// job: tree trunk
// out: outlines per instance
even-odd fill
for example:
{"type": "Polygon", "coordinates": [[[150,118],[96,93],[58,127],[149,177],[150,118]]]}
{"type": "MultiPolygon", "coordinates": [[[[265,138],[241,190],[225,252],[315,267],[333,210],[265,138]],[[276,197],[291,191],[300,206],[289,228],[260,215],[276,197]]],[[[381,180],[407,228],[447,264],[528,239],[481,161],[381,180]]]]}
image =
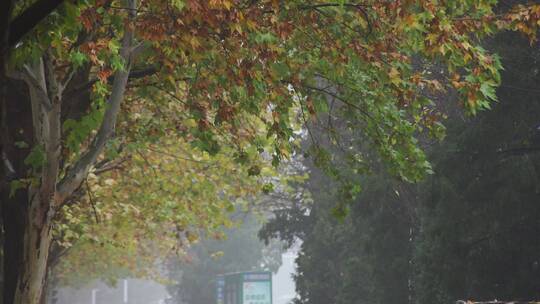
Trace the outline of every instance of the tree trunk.
{"type": "MultiPolygon", "coordinates": [[[[61,84],[55,73],[54,61],[51,54],[45,53],[39,61],[25,66],[22,71],[14,71],[13,77],[24,81],[25,87],[21,89],[7,84],[6,53],[0,51],[0,164],[0,194],[2,201],[3,224],[6,235],[6,245],[4,249],[4,264],[6,268],[4,275],[5,288],[4,304],[39,304],[42,299],[48,271],[47,267],[49,254],[52,242],[51,228],[55,211],[77,190],[103,150],[113,131],[124,95],[132,63],[131,54],[133,50],[133,29],[128,26],[125,31],[120,52],[126,63],[125,68],[116,71],[103,121],[89,148],[64,176],[62,180],[58,180],[61,171],[62,161],[61,151],[62,143],[62,94],[66,84],[61,84]],[[41,167],[30,168],[25,161],[31,149],[39,145],[44,149],[44,160],[41,167]],[[25,184],[24,188],[12,188],[17,185],[25,184]]],[[[134,20],[136,13],[136,0],[126,0],[126,4],[129,9],[129,19],[134,20]]],[[[7,30],[4,23],[0,22],[0,40],[5,42],[7,30]]],[[[42,4],[48,1],[37,1],[42,4]]],[[[54,4],[62,0],[54,0],[54,4]]]]}
{"type": "Polygon", "coordinates": [[[28,208],[28,189],[22,189],[6,201],[4,200],[3,216],[5,235],[4,258],[4,304],[39,304],[44,287],[47,268],[47,259],[51,242],[51,220],[46,217],[42,223],[36,223],[35,219],[41,217],[35,213],[40,212],[39,208],[28,208]]]}
{"type": "Polygon", "coordinates": [[[28,195],[28,189],[19,189],[14,195],[10,196],[3,190],[3,208],[2,212],[4,228],[4,285],[3,304],[39,304],[44,289],[47,271],[47,261],[51,239],[51,220],[49,216],[42,217],[43,211],[39,209],[42,204],[35,199],[32,204],[38,208],[29,208],[28,195]],[[40,223],[35,221],[40,218],[44,218],[40,223]]]}
{"type": "Polygon", "coordinates": [[[10,304],[14,303],[17,286],[24,262],[24,240],[28,224],[29,201],[30,195],[27,187],[12,191],[11,183],[16,180],[28,177],[29,168],[24,162],[30,151],[30,147],[18,146],[14,143],[23,142],[30,144],[34,141],[30,100],[27,86],[21,81],[8,80],[5,84],[10,89],[5,92],[2,108],[0,135],[2,149],[1,154],[2,169],[0,179],[0,197],[2,201],[2,220],[4,236],[3,261],[4,266],[3,281],[3,304],[10,304]]]}
{"type": "Polygon", "coordinates": [[[48,270],[47,271],[45,281],[45,285],[43,286],[43,290],[42,295],[40,299],[40,304],[46,304],[50,302],[54,304],[57,302],[56,296],[57,292],[56,289],[57,281],[53,274],[53,270],[54,266],[51,260],[52,255],[54,250],[50,250],[49,256],[49,260],[47,263],[48,270]]]}
{"type": "Polygon", "coordinates": [[[3,262],[4,266],[3,281],[3,303],[8,304],[13,303],[17,281],[19,276],[20,266],[22,263],[23,242],[22,242],[25,226],[25,215],[28,202],[28,198],[26,189],[20,189],[13,196],[9,197],[9,190],[3,192],[2,198],[3,206],[2,210],[4,233],[3,262]]]}
{"type": "Polygon", "coordinates": [[[39,304],[45,283],[47,268],[48,255],[52,240],[51,229],[52,213],[48,210],[44,210],[44,206],[49,206],[49,203],[43,203],[39,195],[34,195],[30,208],[26,218],[26,227],[23,240],[23,249],[22,262],[15,292],[13,304],[39,304]]]}

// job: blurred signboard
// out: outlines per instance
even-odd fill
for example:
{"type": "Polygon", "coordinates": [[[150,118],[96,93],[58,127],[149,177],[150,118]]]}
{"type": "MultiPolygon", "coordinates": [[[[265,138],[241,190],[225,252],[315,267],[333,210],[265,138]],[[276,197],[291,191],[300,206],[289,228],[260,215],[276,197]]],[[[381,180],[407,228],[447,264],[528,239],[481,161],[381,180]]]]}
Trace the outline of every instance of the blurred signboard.
{"type": "Polygon", "coordinates": [[[216,281],[216,304],[272,304],[272,276],[271,272],[265,271],[254,271],[250,272],[242,272],[225,274],[217,276],[216,281]]]}
{"type": "Polygon", "coordinates": [[[243,282],[243,304],[271,304],[271,286],[269,281],[260,281],[256,282],[243,282]]]}

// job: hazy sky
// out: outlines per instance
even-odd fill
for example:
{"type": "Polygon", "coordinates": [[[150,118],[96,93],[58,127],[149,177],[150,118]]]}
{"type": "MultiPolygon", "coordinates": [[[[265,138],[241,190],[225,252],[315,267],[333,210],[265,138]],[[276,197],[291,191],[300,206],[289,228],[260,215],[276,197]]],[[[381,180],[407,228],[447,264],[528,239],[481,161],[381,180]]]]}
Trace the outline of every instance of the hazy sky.
{"type": "Polygon", "coordinates": [[[288,303],[291,299],[295,297],[295,287],[294,282],[291,276],[295,273],[295,266],[294,261],[297,255],[296,251],[290,251],[283,254],[283,263],[276,274],[273,277],[273,304],[284,304],[288,303]]]}

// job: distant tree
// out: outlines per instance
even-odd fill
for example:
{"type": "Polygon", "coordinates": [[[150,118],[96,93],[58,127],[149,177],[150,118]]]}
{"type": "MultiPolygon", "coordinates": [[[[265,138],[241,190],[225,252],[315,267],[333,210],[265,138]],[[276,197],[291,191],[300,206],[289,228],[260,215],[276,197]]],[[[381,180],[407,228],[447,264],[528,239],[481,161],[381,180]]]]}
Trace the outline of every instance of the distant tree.
{"type": "Polygon", "coordinates": [[[267,224],[261,232],[262,237],[279,237],[285,239],[299,239],[302,243],[297,260],[297,273],[294,277],[298,296],[294,303],[311,304],[338,303],[407,303],[409,292],[408,279],[411,274],[409,259],[411,255],[410,228],[413,220],[407,205],[400,201],[407,193],[397,194],[402,185],[382,172],[373,173],[372,176],[360,178],[364,189],[350,205],[346,216],[336,217],[336,206],[344,199],[337,184],[307,162],[311,178],[303,185],[309,192],[311,198],[302,205],[294,205],[289,209],[277,210],[275,218],[267,224]]]}
{"type": "Polygon", "coordinates": [[[540,194],[540,155],[534,138],[540,110],[540,92],[536,85],[540,79],[540,53],[537,48],[530,48],[525,40],[515,35],[505,34],[490,42],[490,47],[495,48],[501,55],[505,70],[502,75],[502,85],[497,92],[499,103],[495,104],[492,110],[474,118],[451,117],[446,141],[431,150],[436,174],[423,185],[420,196],[421,203],[419,233],[415,241],[415,252],[414,263],[417,271],[414,283],[418,303],[442,303],[459,299],[490,300],[530,300],[540,298],[540,293],[536,287],[540,282],[539,260],[537,253],[540,248],[537,236],[540,231],[538,198],[540,194]]]}

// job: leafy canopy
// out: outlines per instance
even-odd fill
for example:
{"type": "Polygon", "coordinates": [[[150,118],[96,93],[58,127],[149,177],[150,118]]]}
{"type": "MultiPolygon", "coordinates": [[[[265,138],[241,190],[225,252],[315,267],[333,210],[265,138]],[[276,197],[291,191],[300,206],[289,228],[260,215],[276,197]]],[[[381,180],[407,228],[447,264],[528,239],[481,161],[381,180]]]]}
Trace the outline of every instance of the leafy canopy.
{"type": "MultiPolygon", "coordinates": [[[[364,133],[366,141],[388,165],[391,172],[407,181],[417,181],[432,169],[418,143],[418,135],[427,131],[438,137],[443,135],[442,116],[435,108],[430,97],[452,88],[459,93],[462,106],[472,113],[488,108],[495,99],[494,91],[500,82],[498,57],[481,48],[479,40],[501,29],[521,30],[534,40],[540,14],[540,6],[518,6],[503,14],[494,12],[495,1],[487,0],[441,2],[433,0],[414,1],[316,2],[309,1],[147,0],[139,2],[135,18],[128,22],[125,17],[130,10],[119,1],[105,0],[88,0],[75,3],[69,2],[44,22],[13,51],[12,68],[18,68],[47,52],[54,60],[53,72],[65,79],[74,71],[86,71],[89,81],[68,90],[89,94],[91,102],[80,117],[63,120],[63,174],[80,156],[81,148],[87,147],[101,123],[111,89],[110,78],[113,73],[126,68],[126,63],[120,53],[122,37],[127,28],[135,31],[135,46],[132,52],[133,73],[147,77],[132,77],[117,126],[117,135],[110,144],[104,159],[117,159],[125,150],[134,153],[144,147],[146,154],[157,146],[173,146],[167,153],[177,154],[184,142],[215,157],[223,151],[238,162],[248,164],[247,175],[259,175],[261,158],[268,156],[275,165],[289,156],[295,145],[293,130],[298,122],[307,126],[325,113],[347,127],[350,133],[364,133]],[[434,69],[443,70],[435,75],[434,69]]],[[[151,209],[152,199],[164,205],[176,193],[175,182],[188,178],[199,178],[200,183],[184,196],[212,193],[218,188],[209,177],[186,174],[179,171],[156,178],[133,167],[128,175],[148,177],[144,185],[131,184],[138,179],[122,181],[122,190],[140,194],[132,203],[139,209],[151,209]],[[139,192],[157,186],[162,197],[153,197],[151,192],[139,192]]],[[[338,180],[341,174],[334,165],[335,157],[327,152],[311,136],[314,146],[310,153],[316,164],[338,180]]],[[[212,227],[224,221],[205,220],[204,215],[172,203],[166,217],[188,217],[174,220],[189,222],[194,219],[212,227]]],[[[347,169],[359,172],[367,168],[361,153],[348,158],[347,169]]],[[[208,208],[207,216],[218,214],[228,203],[209,201],[194,208],[208,208]]],[[[36,168],[43,164],[37,145],[27,161],[36,168]]],[[[182,163],[162,157],[157,162],[165,169],[182,163]]],[[[356,184],[343,188],[351,198],[360,191],[356,184]]],[[[140,221],[147,226],[160,219],[157,213],[140,221]]],[[[135,156],[134,162],[145,162],[145,156],[135,156]]],[[[81,218],[73,206],[74,218],[81,218]]],[[[116,208],[111,202],[106,208],[116,208]]]]}
{"type": "Polygon", "coordinates": [[[165,91],[169,103],[182,103],[176,106],[154,107],[154,111],[167,111],[177,131],[156,126],[159,131],[187,133],[194,145],[215,154],[223,144],[234,143],[241,154],[247,148],[240,143],[242,139],[261,150],[265,148],[260,142],[270,139],[272,143],[270,152],[276,164],[289,153],[292,134],[290,109],[299,109],[303,120],[319,112],[331,111],[326,98],[331,95],[341,105],[339,114],[355,129],[367,133],[370,141],[396,174],[407,180],[418,180],[430,167],[415,138],[418,132],[429,130],[438,136],[442,134],[441,116],[432,106],[428,93],[452,87],[460,93],[463,106],[471,113],[488,108],[495,99],[494,90],[500,81],[498,57],[482,49],[478,40],[500,29],[519,29],[534,38],[540,10],[538,6],[517,7],[505,14],[494,14],[495,1],[366,1],[361,3],[294,1],[173,0],[148,0],[140,2],[135,20],[129,23],[123,22],[127,9],[118,1],[95,0],[67,4],[38,28],[14,53],[14,63],[19,64],[49,48],[55,57],[57,73],[67,72],[66,66],[89,67],[96,78],[92,91],[92,111],[78,121],[67,120],[63,131],[68,133],[67,149],[74,154],[99,123],[109,89],[108,78],[114,71],[123,68],[124,63],[119,53],[121,36],[126,26],[135,29],[137,44],[135,67],[156,69],[156,73],[137,84],[144,90],[134,90],[148,101],[142,107],[150,106],[157,90],[165,91]],[[428,72],[424,64],[414,64],[415,57],[443,66],[443,83],[428,72]],[[258,117],[265,127],[264,135],[245,122],[245,115],[258,117]],[[176,120],[175,113],[191,116],[196,126],[187,126],[176,120]]]}

